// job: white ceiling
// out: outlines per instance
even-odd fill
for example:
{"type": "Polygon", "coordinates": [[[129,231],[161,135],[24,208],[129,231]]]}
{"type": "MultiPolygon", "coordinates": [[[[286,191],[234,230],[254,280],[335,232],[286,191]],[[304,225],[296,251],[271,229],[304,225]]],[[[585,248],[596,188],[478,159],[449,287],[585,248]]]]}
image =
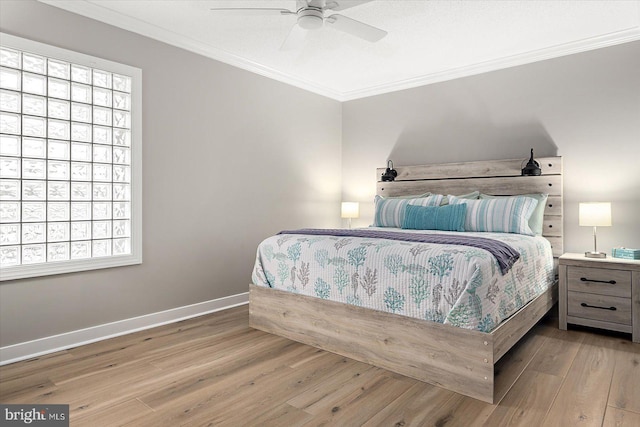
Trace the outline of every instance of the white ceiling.
{"type": "Polygon", "coordinates": [[[387,31],[388,35],[374,44],[328,27],[309,31],[300,49],[285,51],[279,49],[295,22],[295,16],[234,16],[220,15],[210,11],[210,7],[271,7],[295,10],[296,4],[294,0],[228,1],[211,0],[207,1],[70,0],[40,0],[46,3],[216,59],[341,101],[354,99],[537,61],[640,39],[640,1],[568,1],[562,0],[488,1],[380,0],[367,2],[338,13],[387,31]]]}

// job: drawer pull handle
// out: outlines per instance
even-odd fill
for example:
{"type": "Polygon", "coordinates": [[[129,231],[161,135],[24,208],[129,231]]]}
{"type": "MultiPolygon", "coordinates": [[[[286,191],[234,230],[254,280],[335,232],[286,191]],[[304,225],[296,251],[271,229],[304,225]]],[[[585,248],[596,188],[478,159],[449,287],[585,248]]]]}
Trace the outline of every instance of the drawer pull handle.
{"type": "Polygon", "coordinates": [[[581,306],[584,307],[601,309],[606,310],[615,311],[618,309],[615,307],[605,307],[590,305],[586,303],[581,303],[581,306]]]}
{"type": "Polygon", "coordinates": [[[613,284],[611,285],[616,284],[616,281],[614,280],[605,281],[601,280],[588,279],[584,277],[581,277],[580,280],[584,282],[593,282],[600,283],[613,284]]]}

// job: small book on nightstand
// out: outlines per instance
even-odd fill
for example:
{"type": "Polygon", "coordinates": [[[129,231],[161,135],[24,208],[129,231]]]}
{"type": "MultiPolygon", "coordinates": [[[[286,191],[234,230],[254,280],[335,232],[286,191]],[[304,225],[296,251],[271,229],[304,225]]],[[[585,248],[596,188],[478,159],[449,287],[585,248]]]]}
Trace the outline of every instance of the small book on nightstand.
{"type": "Polygon", "coordinates": [[[640,260],[640,249],[634,249],[628,248],[621,247],[617,248],[612,248],[612,256],[615,258],[625,259],[640,260]]]}

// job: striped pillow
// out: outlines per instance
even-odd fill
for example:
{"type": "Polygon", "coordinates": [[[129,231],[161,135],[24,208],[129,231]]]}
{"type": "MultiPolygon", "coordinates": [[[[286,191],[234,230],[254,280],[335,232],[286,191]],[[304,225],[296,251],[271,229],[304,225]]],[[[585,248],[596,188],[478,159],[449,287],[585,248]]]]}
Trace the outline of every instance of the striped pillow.
{"type": "Polygon", "coordinates": [[[464,226],[467,204],[455,204],[435,207],[431,206],[426,207],[407,205],[404,221],[402,228],[405,229],[430,230],[453,231],[465,231],[464,226]]]}
{"type": "Polygon", "coordinates": [[[384,198],[380,196],[375,196],[375,217],[373,226],[380,227],[392,227],[401,228],[404,220],[406,207],[407,205],[422,206],[439,206],[443,197],[442,195],[432,195],[427,197],[410,199],[384,198]]]}
{"type": "Polygon", "coordinates": [[[460,199],[455,196],[449,196],[449,200],[451,204],[459,204],[463,203],[467,204],[467,210],[465,222],[465,231],[498,232],[523,234],[526,235],[535,235],[529,225],[529,220],[538,202],[535,198],[520,196],[515,196],[502,198],[473,200],[460,199]]]}
{"type": "MultiPolygon", "coordinates": [[[[548,198],[548,194],[544,193],[534,193],[530,194],[525,194],[521,196],[534,198],[538,201],[537,205],[532,214],[529,220],[529,225],[534,234],[539,235],[543,235],[543,229],[544,215],[546,204],[548,198]]],[[[497,196],[482,194],[480,194],[480,199],[502,198],[507,196],[497,196]]]]}

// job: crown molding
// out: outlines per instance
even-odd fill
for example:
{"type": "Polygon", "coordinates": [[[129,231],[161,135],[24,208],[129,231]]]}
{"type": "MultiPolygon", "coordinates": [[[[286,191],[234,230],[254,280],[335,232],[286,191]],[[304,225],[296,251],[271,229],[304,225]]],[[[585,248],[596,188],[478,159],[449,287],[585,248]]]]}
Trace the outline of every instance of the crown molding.
{"type": "Polygon", "coordinates": [[[513,67],[621,44],[640,40],[640,24],[624,30],[541,49],[452,69],[385,84],[349,91],[339,91],[286,73],[263,65],[207,44],[138,19],[127,16],[93,3],[75,0],[37,0],[40,2],[160,41],[250,72],[342,102],[394,92],[445,81],[513,67]]]}
{"type": "Polygon", "coordinates": [[[640,40],[640,24],[638,26],[605,35],[584,39],[524,53],[466,66],[447,70],[387,84],[354,91],[345,92],[341,94],[341,101],[348,101],[417,87],[426,85],[485,73],[547,60],[574,54],[608,47],[640,40]]]}

